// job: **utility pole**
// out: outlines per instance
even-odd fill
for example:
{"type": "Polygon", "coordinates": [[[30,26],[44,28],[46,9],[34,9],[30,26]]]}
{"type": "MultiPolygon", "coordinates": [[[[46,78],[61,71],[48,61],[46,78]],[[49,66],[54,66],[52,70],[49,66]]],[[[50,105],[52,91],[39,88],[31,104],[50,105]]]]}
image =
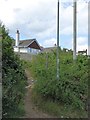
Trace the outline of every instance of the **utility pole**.
{"type": "Polygon", "coordinates": [[[60,76],[58,75],[60,74],[59,71],[59,0],[58,0],[58,4],[57,9],[58,7],[57,12],[57,79],[58,81],[60,76]]]}
{"type": "Polygon", "coordinates": [[[73,60],[76,60],[77,59],[76,52],[76,45],[77,31],[77,14],[76,16],[77,12],[77,5],[76,0],[74,0],[73,5],[73,60]]]}

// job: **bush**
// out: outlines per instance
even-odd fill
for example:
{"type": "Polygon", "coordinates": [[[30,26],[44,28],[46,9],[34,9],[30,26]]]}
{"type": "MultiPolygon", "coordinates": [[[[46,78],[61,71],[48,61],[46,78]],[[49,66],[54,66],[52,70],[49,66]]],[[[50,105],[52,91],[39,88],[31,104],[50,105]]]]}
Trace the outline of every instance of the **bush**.
{"type": "Polygon", "coordinates": [[[2,90],[2,103],[3,103],[2,108],[3,112],[2,115],[4,117],[10,117],[12,118],[17,116],[18,114],[19,116],[20,110],[20,106],[22,102],[23,104],[23,99],[25,92],[26,78],[24,70],[22,66],[22,64],[18,56],[15,55],[13,50],[12,43],[13,41],[8,34],[8,33],[5,29],[4,25],[0,24],[1,33],[0,34],[2,34],[2,85],[3,83],[2,90]]]}
{"type": "Polygon", "coordinates": [[[58,81],[56,78],[56,54],[50,53],[48,53],[48,61],[46,58],[46,54],[39,54],[31,63],[31,72],[32,70],[34,75],[37,79],[37,81],[35,85],[34,90],[46,99],[51,99],[54,101],[62,102],[67,105],[71,105],[76,108],[83,109],[85,109],[85,104],[87,100],[88,88],[88,60],[86,56],[78,56],[76,63],[73,62],[72,57],[72,53],[67,53],[63,51],[60,51],[60,78],[58,81]],[[48,63],[48,67],[46,67],[46,63],[48,63]]]}

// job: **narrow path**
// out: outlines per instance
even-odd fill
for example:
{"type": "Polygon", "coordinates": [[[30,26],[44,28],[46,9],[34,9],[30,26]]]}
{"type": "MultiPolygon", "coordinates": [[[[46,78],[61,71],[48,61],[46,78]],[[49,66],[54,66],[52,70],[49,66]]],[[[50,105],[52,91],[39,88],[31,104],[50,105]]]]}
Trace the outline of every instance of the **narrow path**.
{"type": "Polygon", "coordinates": [[[26,114],[25,114],[24,118],[54,118],[52,116],[45,114],[47,113],[43,113],[43,112],[38,110],[35,106],[35,105],[32,104],[31,95],[31,88],[32,90],[34,80],[33,79],[31,76],[29,71],[27,70],[25,71],[28,78],[28,86],[26,86],[27,92],[27,93],[25,97],[25,110],[26,114]]]}

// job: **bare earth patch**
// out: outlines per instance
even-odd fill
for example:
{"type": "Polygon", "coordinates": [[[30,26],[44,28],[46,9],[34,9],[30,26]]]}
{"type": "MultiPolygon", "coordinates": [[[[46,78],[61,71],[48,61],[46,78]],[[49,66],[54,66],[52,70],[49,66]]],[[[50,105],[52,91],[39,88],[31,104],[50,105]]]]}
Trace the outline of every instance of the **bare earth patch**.
{"type": "Polygon", "coordinates": [[[39,111],[37,108],[32,102],[31,98],[32,92],[31,92],[33,85],[34,80],[33,79],[31,76],[29,71],[27,70],[25,71],[28,79],[28,86],[26,86],[27,92],[25,98],[25,116],[22,118],[56,118],[54,117],[42,112],[43,111],[39,111]]]}

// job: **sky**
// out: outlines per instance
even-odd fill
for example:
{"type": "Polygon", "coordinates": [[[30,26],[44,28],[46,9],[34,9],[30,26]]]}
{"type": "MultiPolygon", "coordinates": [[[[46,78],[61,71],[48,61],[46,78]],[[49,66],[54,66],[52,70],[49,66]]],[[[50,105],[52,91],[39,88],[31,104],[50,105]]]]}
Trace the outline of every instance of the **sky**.
{"type": "MultiPolygon", "coordinates": [[[[15,39],[16,30],[18,29],[20,32],[20,38],[21,40],[28,39],[36,38],[36,39],[41,46],[46,47],[53,47],[57,42],[57,1],[59,0],[0,0],[0,19],[9,31],[10,36],[14,38],[15,39]]],[[[59,18],[60,16],[59,36],[60,38],[59,45],[63,48],[73,49],[73,5],[72,0],[60,0],[60,9],[59,18]]],[[[77,0],[77,51],[79,50],[83,50],[88,49],[88,0],[77,0]]]]}

